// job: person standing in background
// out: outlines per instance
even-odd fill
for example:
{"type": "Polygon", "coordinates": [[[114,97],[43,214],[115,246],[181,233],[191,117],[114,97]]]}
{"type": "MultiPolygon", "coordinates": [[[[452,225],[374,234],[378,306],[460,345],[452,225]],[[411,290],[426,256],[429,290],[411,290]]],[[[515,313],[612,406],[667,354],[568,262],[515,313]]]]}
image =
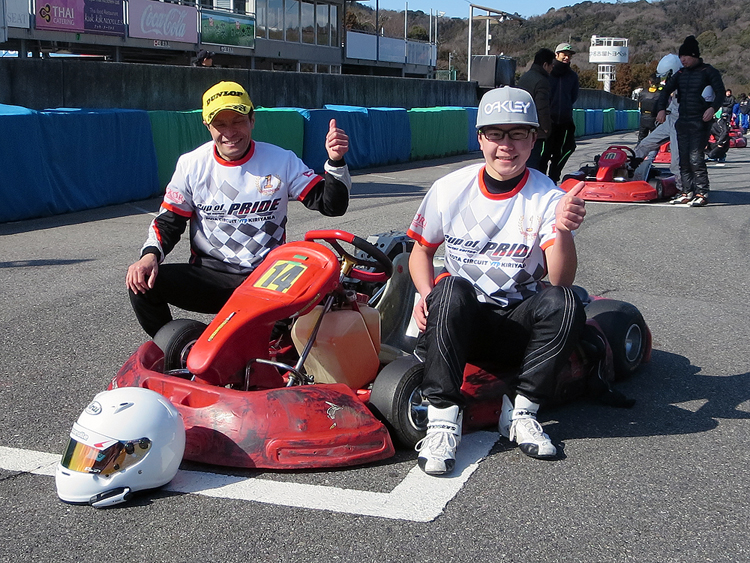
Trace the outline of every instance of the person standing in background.
{"type": "Polygon", "coordinates": [[[556,57],[550,75],[550,106],[551,128],[541,157],[540,170],[548,175],[555,183],[559,182],[562,171],[567,161],[576,148],[575,137],[575,125],[573,119],[573,104],[577,101],[579,90],[579,79],[577,73],[571,69],[571,58],[575,53],[569,43],[561,43],[555,49],[556,57]]]}
{"type": "Polygon", "coordinates": [[[551,128],[550,105],[550,85],[549,78],[555,58],[555,54],[550,49],[542,48],[535,55],[531,68],[521,76],[517,85],[520,88],[530,93],[536,105],[539,125],[537,132],[537,139],[527,162],[527,167],[546,172],[541,169],[541,155],[551,128]]]}
{"type": "Polygon", "coordinates": [[[672,76],[663,87],[657,106],[657,123],[664,123],[667,117],[666,111],[670,94],[676,90],[679,107],[679,116],[675,125],[679,147],[680,167],[682,182],[682,192],[670,202],[676,204],[686,204],[692,207],[700,207],[708,205],[709,181],[704,151],[707,144],[715,113],[722,107],[725,95],[725,88],[718,70],[704,62],[700,56],[699,45],[695,37],[690,34],[679,48],[679,57],[683,67],[672,76]],[[709,102],[705,93],[709,86],[713,91],[713,99],[709,102]]]}

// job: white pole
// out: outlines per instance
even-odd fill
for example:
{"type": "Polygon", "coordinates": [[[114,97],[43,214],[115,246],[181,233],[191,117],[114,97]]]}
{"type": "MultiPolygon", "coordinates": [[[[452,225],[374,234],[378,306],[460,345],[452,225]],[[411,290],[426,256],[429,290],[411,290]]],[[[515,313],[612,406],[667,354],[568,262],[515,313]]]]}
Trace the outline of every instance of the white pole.
{"type": "Polygon", "coordinates": [[[405,12],[404,31],[404,37],[406,41],[407,39],[407,33],[408,7],[408,2],[406,2],[405,5],[405,12]]]}
{"type": "Polygon", "coordinates": [[[471,67],[472,45],[472,25],[473,11],[473,7],[474,6],[470,5],[469,10],[469,16],[468,39],[468,45],[467,76],[467,81],[471,81],[471,67]]]}
{"type": "Polygon", "coordinates": [[[486,42],[485,55],[489,55],[490,47],[490,38],[489,31],[490,27],[489,12],[488,13],[488,18],[486,21],[486,42]]]}

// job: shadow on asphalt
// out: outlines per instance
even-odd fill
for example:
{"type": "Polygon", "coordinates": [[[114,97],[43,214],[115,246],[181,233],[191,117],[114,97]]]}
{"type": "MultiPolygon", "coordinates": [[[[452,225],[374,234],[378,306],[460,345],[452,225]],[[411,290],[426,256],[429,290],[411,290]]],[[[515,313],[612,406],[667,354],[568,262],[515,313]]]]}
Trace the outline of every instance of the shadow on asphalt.
{"type": "Polygon", "coordinates": [[[160,195],[159,197],[127,203],[51,216],[12,222],[0,223],[0,235],[9,235],[73,225],[91,222],[158,212],[162,199],[160,195]]]}
{"type": "Polygon", "coordinates": [[[692,365],[687,358],[667,352],[654,350],[650,364],[645,364],[632,378],[616,384],[615,388],[636,401],[632,409],[620,409],[606,406],[591,400],[583,400],[549,411],[548,418],[555,421],[544,427],[555,440],[590,438],[657,436],[695,434],[708,431],[718,427],[718,419],[750,419],[750,411],[742,410],[741,405],[750,400],[750,372],[731,376],[712,376],[701,373],[701,367],[692,365]]]}

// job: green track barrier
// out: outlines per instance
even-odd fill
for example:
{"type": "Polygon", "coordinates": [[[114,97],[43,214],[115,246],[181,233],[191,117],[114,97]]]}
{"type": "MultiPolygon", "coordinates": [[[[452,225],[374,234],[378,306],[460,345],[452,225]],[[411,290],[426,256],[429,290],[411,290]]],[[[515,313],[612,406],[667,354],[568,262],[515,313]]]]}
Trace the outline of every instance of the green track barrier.
{"type": "Polygon", "coordinates": [[[603,133],[611,133],[615,131],[615,108],[603,109],[603,133]]]}
{"type": "Polygon", "coordinates": [[[638,130],[640,122],[640,114],[639,110],[626,110],[628,113],[628,128],[634,130],[638,130]]]}
{"type": "Polygon", "coordinates": [[[252,136],[254,140],[270,143],[292,151],[302,159],[304,143],[304,131],[305,119],[295,108],[258,108],[255,112],[255,124],[252,136]]]}
{"type": "Polygon", "coordinates": [[[159,185],[163,190],[169,182],[174,172],[177,160],[181,155],[194,149],[211,139],[210,135],[202,122],[201,110],[183,112],[171,111],[152,111],[148,112],[151,125],[153,142],[156,151],[159,185]]]}
{"type": "Polygon", "coordinates": [[[586,109],[573,109],[573,119],[575,126],[575,137],[581,137],[585,135],[586,131],[586,109]]]}
{"type": "Polygon", "coordinates": [[[412,137],[411,152],[410,160],[433,158],[468,152],[468,139],[466,133],[468,126],[468,118],[466,110],[462,108],[438,107],[440,108],[415,108],[408,111],[412,137]]]}

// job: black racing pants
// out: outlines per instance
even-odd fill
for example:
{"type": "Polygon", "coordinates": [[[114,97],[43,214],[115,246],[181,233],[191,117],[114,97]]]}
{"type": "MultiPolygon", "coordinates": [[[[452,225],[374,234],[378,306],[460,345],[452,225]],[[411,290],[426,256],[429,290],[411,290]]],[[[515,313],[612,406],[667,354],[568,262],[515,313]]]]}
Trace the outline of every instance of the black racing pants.
{"type": "Polygon", "coordinates": [[[641,113],[640,120],[638,138],[638,142],[644,139],[648,134],[654,130],[656,126],[655,117],[653,114],[647,113],[641,113]]]}
{"type": "Polygon", "coordinates": [[[552,123],[550,132],[545,142],[544,148],[540,160],[540,169],[548,175],[555,183],[559,182],[563,169],[569,158],[576,149],[575,134],[575,125],[573,121],[566,123],[552,123]]]}
{"type": "Polygon", "coordinates": [[[677,136],[680,162],[680,171],[682,182],[682,189],[685,194],[689,192],[707,194],[709,190],[709,182],[707,169],[705,161],[705,151],[713,121],[706,122],[699,119],[684,119],[680,117],[675,124],[675,128],[677,136]]]}
{"type": "Polygon", "coordinates": [[[528,168],[532,168],[540,171],[546,174],[546,169],[543,170],[541,164],[541,156],[544,149],[546,139],[540,139],[538,138],[535,143],[526,164],[528,168]]]}
{"type": "Polygon", "coordinates": [[[210,314],[218,313],[237,287],[246,279],[247,274],[238,274],[223,272],[189,264],[162,264],[159,268],[154,287],[144,294],[129,292],[130,299],[138,321],[145,331],[152,337],[157,333],[159,329],[171,320],[170,304],[185,310],[210,314]]]}
{"type": "Polygon", "coordinates": [[[520,369],[516,392],[537,403],[543,404],[553,395],[558,373],[567,361],[585,326],[585,315],[582,304],[570,287],[551,286],[509,309],[478,301],[474,287],[469,281],[457,276],[447,276],[440,281],[426,299],[429,314],[425,333],[420,337],[419,352],[424,353],[425,369],[422,391],[434,407],[445,408],[455,404],[464,406],[460,392],[465,364],[469,362],[489,370],[512,367],[520,369]]]}

